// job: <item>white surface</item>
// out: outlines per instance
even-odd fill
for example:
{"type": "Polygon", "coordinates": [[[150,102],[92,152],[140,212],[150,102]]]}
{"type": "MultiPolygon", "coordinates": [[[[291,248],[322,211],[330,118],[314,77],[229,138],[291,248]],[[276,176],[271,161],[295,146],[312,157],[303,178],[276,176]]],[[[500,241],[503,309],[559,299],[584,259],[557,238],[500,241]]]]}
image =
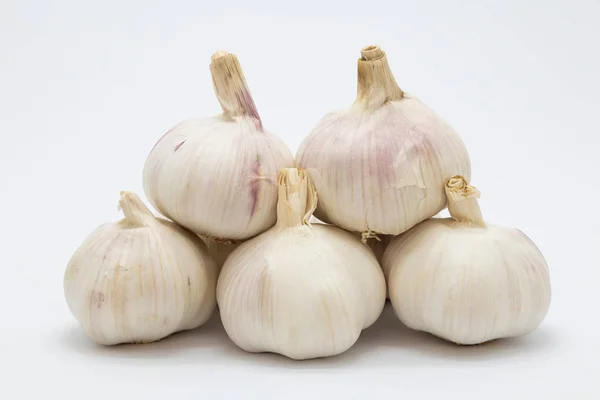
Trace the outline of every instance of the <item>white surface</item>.
{"type": "Polygon", "coordinates": [[[599,399],[598,283],[600,278],[598,205],[600,54],[598,50],[600,6],[599,1],[460,1],[329,2],[308,0],[296,2],[231,1],[209,5],[196,1],[43,1],[3,0],[0,4],[0,147],[3,271],[0,282],[2,398],[13,399],[58,395],[62,398],[168,398],[295,399],[436,398],[537,399],[550,394],[571,399],[599,399]],[[237,53],[266,127],[284,138],[293,150],[326,110],[350,105],[356,91],[356,61],[362,46],[375,43],[384,48],[401,87],[424,100],[459,131],[472,155],[474,184],[482,191],[481,205],[488,222],[521,228],[536,242],[550,263],[554,302],[544,323],[535,333],[520,339],[462,349],[401,328],[389,309],[349,352],[335,358],[299,363],[271,355],[247,355],[229,342],[217,320],[194,332],[178,335],[155,345],[99,349],[87,340],[68,311],[62,293],[63,271],[72,253],[87,234],[100,223],[121,217],[116,209],[120,189],[136,190],[142,196],[141,173],[146,155],[164,131],[184,118],[219,113],[208,72],[209,55],[222,48],[237,53]]]}

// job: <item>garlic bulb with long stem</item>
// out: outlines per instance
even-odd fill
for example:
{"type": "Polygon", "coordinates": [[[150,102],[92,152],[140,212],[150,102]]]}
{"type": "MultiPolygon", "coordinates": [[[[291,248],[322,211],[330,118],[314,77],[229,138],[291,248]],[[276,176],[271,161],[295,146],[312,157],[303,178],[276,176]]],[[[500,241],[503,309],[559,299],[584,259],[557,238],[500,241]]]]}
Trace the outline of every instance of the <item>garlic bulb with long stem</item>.
{"type": "Polygon", "coordinates": [[[319,205],[315,213],[316,217],[325,222],[334,224],[348,230],[363,233],[365,239],[377,234],[398,235],[420,222],[433,216],[445,208],[444,181],[458,173],[469,178],[471,170],[469,155],[461,139],[452,127],[416,98],[408,94],[399,87],[389,67],[386,54],[377,46],[369,46],[362,49],[358,65],[358,93],[355,102],[347,109],[326,114],[299,147],[296,158],[298,167],[307,169],[313,178],[319,197],[319,205]]]}
{"type": "Polygon", "coordinates": [[[143,173],[144,190],[152,205],[168,218],[196,233],[218,239],[237,240],[253,237],[273,226],[276,220],[277,180],[280,169],[294,166],[294,158],[292,153],[281,139],[265,130],[251,95],[239,62],[235,55],[219,51],[212,56],[210,67],[215,94],[223,110],[222,114],[213,117],[189,119],[180,123],[167,132],[156,144],[147,158],[143,173]]]}
{"type": "Polygon", "coordinates": [[[452,218],[434,218],[427,220],[391,241],[383,256],[383,266],[387,279],[390,299],[396,314],[402,322],[410,328],[431,333],[437,336],[459,344],[476,344],[500,338],[520,336],[532,332],[542,323],[549,309],[551,298],[551,287],[548,267],[542,254],[533,242],[520,230],[492,225],[485,222],[478,204],[479,191],[468,183],[464,177],[458,175],[448,180],[445,188],[448,198],[448,209],[452,218]]]}
{"type": "Polygon", "coordinates": [[[74,253],[67,266],[64,277],[64,293],[69,309],[89,337],[98,344],[111,345],[126,343],[146,343],[159,340],[176,332],[196,328],[208,320],[216,307],[216,296],[217,270],[215,262],[209,257],[204,243],[195,235],[170,221],[155,217],[136,194],[131,192],[122,192],[119,204],[124,216],[123,220],[102,224],[88,236],[74,253]]]}
{"type": "Polygon", "coordinates": [[[385,301],[385,282],[383,273],[372,251],[353,234],[331,225],[311,224],[309,220],[317,204],[317,196],[309,175],[303,169],[282,169],[279,181],[278,217],[276,225],[266,232],[241,244],[227,259],[221,271],[217,287],[217,299],[223,324],[228,335],[239,347],[249,352],[271,352],[281,354],[293,359],[305,359],[331,356],[344,352],[356,342],[362,330],[373,324],[382,312],[385,301]]]}

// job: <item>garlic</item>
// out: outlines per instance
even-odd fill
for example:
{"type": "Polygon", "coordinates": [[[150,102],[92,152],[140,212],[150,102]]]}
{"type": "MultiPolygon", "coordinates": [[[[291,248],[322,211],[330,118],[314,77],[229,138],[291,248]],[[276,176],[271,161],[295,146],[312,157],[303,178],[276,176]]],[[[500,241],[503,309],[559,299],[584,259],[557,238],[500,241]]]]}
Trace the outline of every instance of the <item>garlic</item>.
{"type": "Polygon", "coordinates": [[[431,218],[391,241],[383,257],[383,265],[389,288],[390,299],[396,314],[402,322],[410,328],[426,332],[459,344],[476,344],[499,338],[512,337],[528,334],[539,326],[547,314],[551,299],[551,288],[548,269],[545,259],[534,243],[523,233],[516,229],[490,225],[484,222],[478,203],[479,192],[460,175],[448,180],[445,188],[448,198],[448,209],[452,218],[431,218]]]}
{"type": "Polygon", "coordinates": [[[358,95],[353,105],[347,109],[326,114],[299,147],[296,158],[298,167],[309,169],[319,196],[319,205],[315,213],[316,217],[325,222],[334,224],[348,230],[363,233],[365,239],[377,234],[398,235],[420,222],[433,216],[445,208],[444,182],[457,173],[469,178],[471,170],[469,155],[459,135],[443,120],[419,100],[400,89],[390,69],[385,53],[378,46],[370,46],[362,49],[358,65],[358,95]]]}
{"type": "Polygon", "coordinates": [[[277,180],[280,168],[294,166],[294,156],[282,140],[264,129],[249,90],[239,62],[235,55],[224,52],[218,52],[212,56],[210,67],[215,92],[223,110],[222,114],[214,117],[189,119],[180,123],[167,132],[156,144],[147,158],[143,173],[144,190],[152,205],[168,218],[196,233],[219,239],[245,239],[255,236],[273,226],[276,220],[277,180]]]}
{"type": "Polygon", "coordinates": [[[121,192],[120,205],[125,218],[117,222],[106,223],[95,229],[76,250],[67,266],[64,278],[64,293],[68,307],[85,332],[94,342],[105,345],[113,345],[123,343],[145,343],[159,340],[176,332],[195,328],[206,322],[216,308],[216,291],[217,271],[215,262],[208,256],[206,248],[198,237],[169,221],[155,217],[134,192],[121,192]]]}
{"type": "Polygon", "coordinates": [[[309,220],[317,204],[317,196],[307,171],[290,168],[282,170],[279,180],[278,216],[276,225],[264,233],[243,243],[231,253],[221,271],[217,286],[217,299],[223,324],[228,335],[236,345],[248,352],[269,352],[278,353],[293,359],[305,359],[331,356],[344,352],[356,342],[362,330],[373,324],[382,312],[385,301],[385,282],[383,274],[372,251],[353,234],[331,225],[311,224],[309,220]]]}
{"type": "MultiPolygon", "coordinates": [[[[393,235],[378,235],[364,238],[363,242],[367,244],[374,253],[378,261],[381,262],[381,259],[386,248],[389,243],[394,237],[393,235]]],[[[312,215],[308,223],[315,224],[327,224],[320,220],[313,216],[312,215]]],[[[352,233],[363,240],[363,235],[360,233],[352,233]]]]}
{"type": "Polygon", "coordinates": [[[220,270],[224,264],[224,263],[227,258],[243,241],[238,241],[222,240],[214,239],[210,237],[200,236],[206,245],[208,250],[209,256],[216,261],[217,266],[220,272],[220,270]]]}
{"type": "Polygon", "coordinates": [[[381,263],[383,255],[386,249],[390,242],[395,236],[391,235],[380,235],[376,237],[371,237],[367,239],[366,243],[371,249],[374,253],[379,263],[381,263]]]}
{"type": "MultiPolygon", "coordinates": [[[[382,259],[386,249],[390,242],[395,236],[391,235],[380,235],[378,236],[370,237],[366,239],[366,243],[373,252],[374,253],[379,264],[382,268],[382,259]]],[[[387,283],[386,286],[386,299],[389,299],[389,293],[387,283]]],[[[358,236],[362,238],[361,234],[358,236]]]]}

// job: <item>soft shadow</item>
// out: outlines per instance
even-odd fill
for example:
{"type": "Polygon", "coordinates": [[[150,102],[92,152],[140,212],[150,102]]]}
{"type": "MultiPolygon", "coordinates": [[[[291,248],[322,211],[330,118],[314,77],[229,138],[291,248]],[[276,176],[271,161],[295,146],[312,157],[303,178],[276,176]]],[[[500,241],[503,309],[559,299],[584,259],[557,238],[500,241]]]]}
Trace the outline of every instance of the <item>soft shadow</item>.
{"type": "Polygon", "coordinates": [[[498,340],[476,346],[459,346],[423,332],[413,331],[402,324],[396,317],[388,300],[381,316],[376,323],[364,331],[352,348],[337,356],[299,361],[293,360],[281,355],[269,353],[248,353],[237,347],[228,337],[222,325],[218,311],[204,325],[197,329],[178,333],[155,343],[108,346],[97,345],[86,336],[78,325],[72,325],[59,333],[58,345],[67,350],[95,357],[100,357],[120,363],[125,361],[137,364],[142,364],[149,359],[164,365],[201,364],[208,362],[212,364],[245,365],[260,368],[282,368],[298,370],[308,369],[312,370],[325,369],[350,368],[354,365],[381,367],[408,365],[412,367],[424,366],[451,361],[464,362],[482,362],[504,360],[516,357],[522,358],[545,352],[559,344],[558,335],[551,330],[541,327],[530,335],[516,338],[498,340]]]}
{"type": "Polygon", "coordinates": [[[217,310],[210,319],[200,327],[195,329],[176,333],[159,341],[146,344],[123,344],[111,346],[106,346],[97,344],[87,337],[78,324],[72,324],[58,334],[58,345],[69,351],[75,351],[81,354],[115,359],[120,362],[127,359],[134,361],[139,360],[156,359],[167,364],[198,363],[206,356],[215,357],[217,353],[221,357],[241,356],[245,354],[231,342],[226,334],[217,310]]]}
{"type": "Polygon", "coordinates": [[[522,358],[545,352],[559,344],[558,337],[552,332],[541,328],[529,335],[517,338],[496,340],[484,344],[472,346],[461,346],[444,340],[427,333],[411,330],[400,322],[396,316],[388,300],[381,316],[375,324],[363,331],[360,337],[353,347],[338,356],[298,361],[292,360],[277,354],[264,353],[253,355],[263,366],[268,365],[274,367],[302,370],[307,369],[313,370],[318,369],[347,368],[357,364],[374,368],[396,366],[426,367],[436,364],[446,363],[451,360],[458,362],[482,362],[504,360],[516,357],[522,358]]]}
{"type": "Polygon", "coordinates": [[[556,333],[542,327],[528,335],[515,338],[500,339],[477,345],[467,346],[458,345],[424,332],[415,331],[407,327],[398,320],[391,305],[388,301],[382,314],[375,324],[363,332],[359,341],[353,348],[361,357],[366,355],[392,351],[398,354],[406,355],[411,364],[418,360],[429,364],[435,359],[442,361],[450,360],[471,362],[477,360],[503,360],[514,357],[526,357],[531,354],[539,354],[559,345],[559,339],[556,333]]]}

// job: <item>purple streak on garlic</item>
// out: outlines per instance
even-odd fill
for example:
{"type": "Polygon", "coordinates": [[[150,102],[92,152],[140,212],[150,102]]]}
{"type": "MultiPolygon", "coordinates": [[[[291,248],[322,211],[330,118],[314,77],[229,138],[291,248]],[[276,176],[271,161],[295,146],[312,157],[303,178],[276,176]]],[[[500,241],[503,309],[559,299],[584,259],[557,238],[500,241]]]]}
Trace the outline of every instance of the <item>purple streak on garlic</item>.
{"type": "Polygon", "coordinates": [[[250,184],[251,188],[250,190],[252,202],[251,203],[251,210],[249,214],[254,215],[258,201],[259,192],[261,180],[260,182],[260,175],[261,169],[260,158],[258,155],[257,158],[251,169],[252,173],[252,178],[250,184]]]}
{"type": "Polygon", "coordinates": [[[449,125],[424,104],[400,89],[389,67],[385,53],[377,46],[363,48],[358,64],[358,82],[357,99],[350,108],[326,114],[300,146],[296,156],[298,166],[307,169],[313,178],[320,200],[315,215],[322,221],[335,224],[348,230],[364,233],[365,238],[378,234],[397,235],[443,210],[446,205],[443,182],[452,176],[459,174],[470,177],[470,162],[467,150],[459,136],[449,125]]]}
{"type": "Polygon", "coordinates": [[[219,239],[244,240],[262,233],[276,223],[277,181],[281,168],[294,166],[294,156],[282,140],[265,130],[249,90],[239,62],[235,55],[220,51],[212,56],[210,67],[215,94],[223,110],[222,114],[213,117],[189,119],[178,124],[160,139],[148,156],[143,173],[144,190],[151,204],[163,215],[198,234],[219,239]]]}

